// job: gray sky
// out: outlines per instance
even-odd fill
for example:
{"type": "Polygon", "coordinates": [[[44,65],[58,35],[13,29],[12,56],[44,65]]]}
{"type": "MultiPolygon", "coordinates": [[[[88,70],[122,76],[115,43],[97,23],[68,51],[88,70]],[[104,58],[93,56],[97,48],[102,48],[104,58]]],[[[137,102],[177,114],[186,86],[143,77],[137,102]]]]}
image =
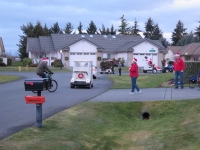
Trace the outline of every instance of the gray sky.
{"type": "Polygon", "coordinates": [[[3,39],[4,46],[7,54],[8,53],[13,55],[17,54],[19,41],[20,40],[19,35],[23,35],[23,34],[19,26],[26,25],[31,22],[34,26],[39,20],[44,27],[45,22],[48,27],[54,26],[52,25],[57,22],[62,29],[65,27],[66,23],[71,22],[74,28],[77,29],[80,21],[83,25],[83,29],[87,29],[87,28],[92,20],[97,27],[97,29],[101,28],[103,23],[106,28],[110,28],[113,23],[115,29],[118,29],[121,21],[119,18],[123,15],[128,22],[132,26],[136,18],[140,30],[144,31],[145,24],[150,17],[153,19],[154,23],[158,23],[159,27],[163,32],[164,37],[170,42],[171,34],[174,30],[179,20],[183,22],[185,28],[187,28],[187,32],[194,31],[199,25],[198,21],[200,21],[200,0],[99,0],[101,1],[93,0],[39,0],[41,1],[33,0],[0,0],[0,35],[3,39]]]}

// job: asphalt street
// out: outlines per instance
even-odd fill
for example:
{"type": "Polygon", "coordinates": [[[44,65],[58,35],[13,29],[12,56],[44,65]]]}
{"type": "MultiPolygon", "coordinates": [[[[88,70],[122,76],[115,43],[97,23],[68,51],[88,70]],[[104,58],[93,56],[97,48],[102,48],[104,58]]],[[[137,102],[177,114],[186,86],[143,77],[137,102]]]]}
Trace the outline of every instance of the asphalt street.
{"type": "MultiPolygon", "coordinates": [[[[16,81],[5,83],[0,83],[0,139],[7,137],[27,127],[33,126],[36,121],[36,104],[26,104],[24,96],[29,95],[38,95],[29,91],[25,91],[24,84],[25,79],[30,78],[35,78],[38,76],[32,72],[1,72],[0,74],[12,75],[16,75],[21,76],[21,79],[16,81]]],[[[54,73],[53,77],[58,83],[58,90],[52,93],[47,91],[42,91],[42,96],[45,96],[46,100],[42,107],[43,120],[61,111],[93,98],[98,95],[105,92],[112,86],[113,82],[106,77],[106,75],[99,75],[94,81],[94,87],[90,89],[84,88],[78,88],[70,89],[70,81],[72,74],[70,73],[62,73],[54,73]]]]}

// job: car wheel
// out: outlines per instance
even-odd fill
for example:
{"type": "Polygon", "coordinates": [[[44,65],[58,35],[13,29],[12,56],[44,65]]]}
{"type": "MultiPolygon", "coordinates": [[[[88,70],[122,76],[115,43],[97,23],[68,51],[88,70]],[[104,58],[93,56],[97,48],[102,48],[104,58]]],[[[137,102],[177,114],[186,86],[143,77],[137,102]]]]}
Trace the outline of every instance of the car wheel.
{"type": "Polygon", "coordinates": [[[143,73],[147,73],[147,71],[145,70],[143,70],[143,73]]]}
{"type": "Polygon", "coordinates": [[[71,88],[74,88],[76,86],[71,85],[71,88]]]}
{"type": "Polygon", "coordinates": [[[167,73],[169,73],[169,70],[167,69],[164,71],[167,73]]]}
{"type": "Polygon", "coordinates": [[[92,85],[90,82],[90,86],[89,84],[88,89],[91,89],[92,85]]]}
{"type": "Polygon", "coordinates": [[[93,75],[93,79],[96,79],[96,76],[93,75]]]}
{"type": "Polygon", "coordinates": [[[158,70],[154,69],[151,71],[155,74],[157,71],[158,70]]]}

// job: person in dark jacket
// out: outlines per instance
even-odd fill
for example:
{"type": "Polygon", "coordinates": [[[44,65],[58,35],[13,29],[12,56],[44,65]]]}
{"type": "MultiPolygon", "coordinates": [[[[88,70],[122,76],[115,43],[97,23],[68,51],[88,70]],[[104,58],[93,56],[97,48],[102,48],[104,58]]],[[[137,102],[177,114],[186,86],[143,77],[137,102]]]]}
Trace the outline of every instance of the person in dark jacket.
{"type": "Polygon", "coordinates": [[[141,93],[141,91],[137,85],[136,81],[139,75],[138,67],[137,63],[137,59],[135,58],[133,58],[131,66],[129,69],[131,80],[132,85],[132,89],[130,93],[129,91],[129,94],[134,94],[135,88],[137,91],[137,93],[141,93]]]}
{"type": "Polygon", "coordinates": [[[47,72],[51,74],[53,74],[53,72],[48,68],[47,63],[47,58],[42,58],[42,60],[37,67],[36,72],[37,75],[43,77],[41,78],[46,78],[46,76],[45,72],[47,72]]]}
{"type": "Polygon", "coordinates": [[[174,74],[175,80],[175,89],[178,89],[178,76],[180,76],[180,84],[182,90],[184,87],[183,74],[185,67],[185,66],[184,62],[182,58],[180,58],[180,54],[177,52],[175,55],[174,68],[174,72],[175,76],[174,74]]]}
{"type": "Polygon", "coordinates": [[[119,72],[119,76],[121,76],[121,72],[122,68],[121,62],[119,62],[118,67],[119,72]]]}

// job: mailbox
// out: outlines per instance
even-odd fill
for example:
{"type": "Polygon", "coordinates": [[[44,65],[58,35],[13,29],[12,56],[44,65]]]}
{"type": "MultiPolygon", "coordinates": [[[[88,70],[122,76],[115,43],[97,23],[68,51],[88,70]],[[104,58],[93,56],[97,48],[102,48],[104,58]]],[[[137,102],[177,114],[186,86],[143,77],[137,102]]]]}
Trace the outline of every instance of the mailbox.
{"type": "Polygon", "coordinates": [[[25,91],[41,91],[46,90],[50,87],[48,86],[50,81],[49,82],[48,78],[32,78],[30,79],[26,79],[24,83],[25,89],[25,91]]]}
{"type": "Polygon", "coordinates": [[[45,102],[45,97],[41,96],[25,96],[26,104],[41,104],[45,102]]]}

